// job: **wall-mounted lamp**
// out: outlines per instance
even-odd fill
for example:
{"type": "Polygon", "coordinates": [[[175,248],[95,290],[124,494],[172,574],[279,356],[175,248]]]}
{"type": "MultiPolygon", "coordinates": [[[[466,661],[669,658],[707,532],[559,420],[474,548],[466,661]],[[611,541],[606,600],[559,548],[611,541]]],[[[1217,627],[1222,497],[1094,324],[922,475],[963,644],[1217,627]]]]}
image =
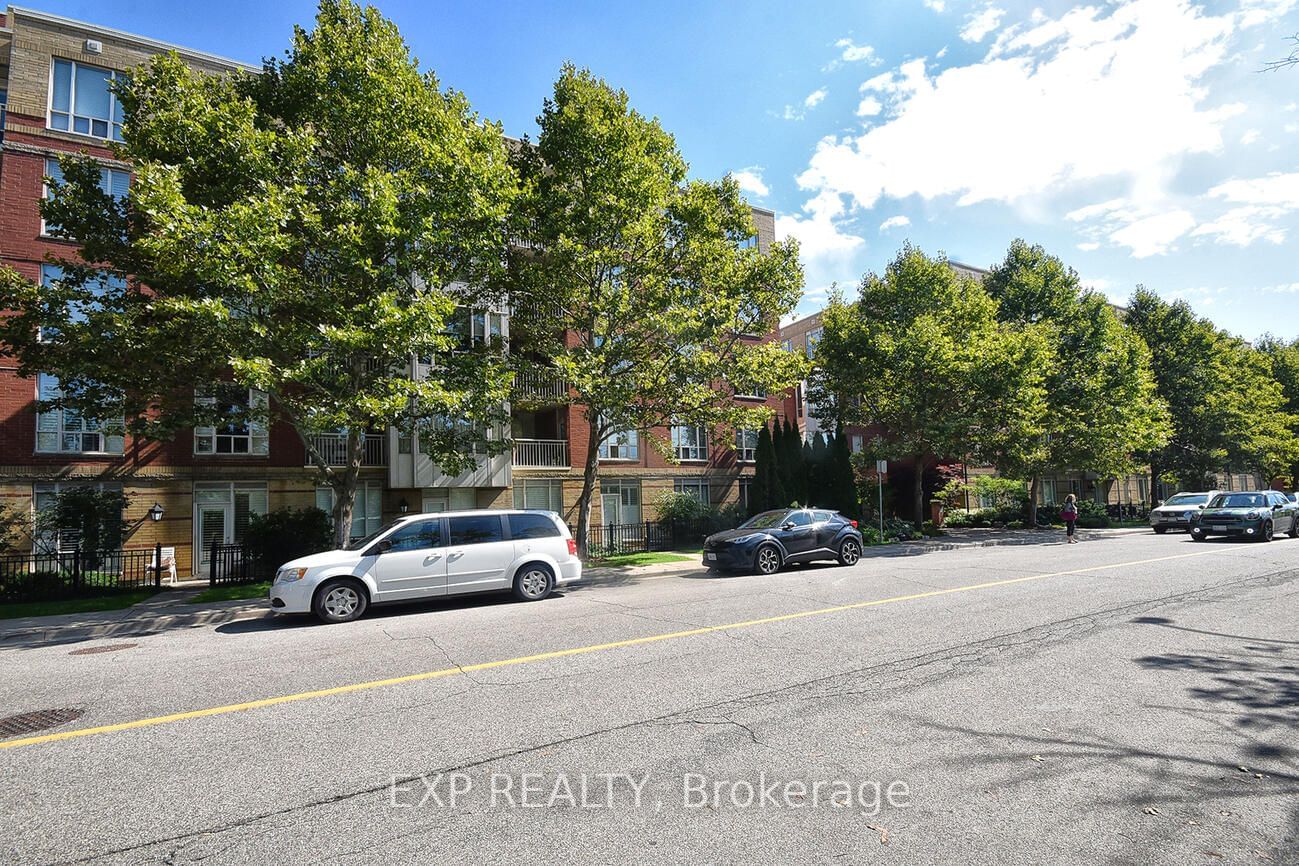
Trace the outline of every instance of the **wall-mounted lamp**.
{"type": "Polygon", "coordinates": [[[407,513],[409,509],[409,505],[406,499],[403,497],[398,504],[398,508],[399,512],[403,515],[407,513]]]}
{"type": "Polygon", "coordinates": [[[147,515],[150,520],[156,522],[160,521],[164,515],[164,508],[158,503],[156,501],[148,511],[147,515]]]}

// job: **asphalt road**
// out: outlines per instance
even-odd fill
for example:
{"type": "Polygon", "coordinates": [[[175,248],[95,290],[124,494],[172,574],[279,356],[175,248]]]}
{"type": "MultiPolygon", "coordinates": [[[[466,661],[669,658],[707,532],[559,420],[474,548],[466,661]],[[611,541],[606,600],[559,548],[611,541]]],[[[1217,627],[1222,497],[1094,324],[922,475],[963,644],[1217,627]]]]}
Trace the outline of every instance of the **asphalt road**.
{"type": "Polygon", "coordinates": [[[1299,541],[1194,544],[1182,536],[1142,536],[865,559],[857,567],[802,567],[770,577],[692,575],[592,584],[530,606],[493,599],[386,609],[349,626],[322,626],[254,612],[236,622],[131,637],[129,650],[72,655],[75,651],[123,642],[1,644],[0,715],[73,706],[85,715],[45,733],[91,730],[87,735],[0,749],[0,859],[6,862],[210,863],[337,862],[872,862],[910,864],[1169,863],[1299,863],[1299,541]]]}

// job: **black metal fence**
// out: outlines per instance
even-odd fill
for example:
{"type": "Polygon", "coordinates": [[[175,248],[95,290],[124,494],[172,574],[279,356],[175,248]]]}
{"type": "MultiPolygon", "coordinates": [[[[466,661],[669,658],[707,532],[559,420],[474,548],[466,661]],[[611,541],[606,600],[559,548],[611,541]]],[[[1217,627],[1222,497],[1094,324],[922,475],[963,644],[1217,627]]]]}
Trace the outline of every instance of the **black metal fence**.
{"type": "Polygon", "coordinates": [[[209,550],[209,586],[244,584],[272,579],[274,566],[268,567],[264,560],[244,545],[213,543],[209,550]]]}
{"type": "Polygon", "coordinates": [[[151,548],[96,551],[75,549],[55,552],[36,552],[0,555],[0,603],[55,600],[161,587],[162,563],[161,544],[151,548]]]}
{"type": "Polygon", "coordinates": [[[719,530],[714,521],[696,521],[674,521],[662,522],[648,521],[644,523],[591,525],[588,530],[588,556],[594,560],[624,554],[671,550],[702,545],[704,537],[719,530]]]}

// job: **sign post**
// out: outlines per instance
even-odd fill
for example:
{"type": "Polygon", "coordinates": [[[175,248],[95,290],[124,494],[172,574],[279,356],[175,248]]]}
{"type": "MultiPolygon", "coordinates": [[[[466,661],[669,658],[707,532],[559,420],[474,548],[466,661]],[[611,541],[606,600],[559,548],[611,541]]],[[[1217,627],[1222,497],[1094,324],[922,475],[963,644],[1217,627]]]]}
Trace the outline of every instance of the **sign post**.
{"type": "Polygon", "coordinates": [[[888,468],[887,460],[880,459],[876,461],[877,479],[877,483],[879,500],[878,515],[880,535],[880,542],[883,543],[884,539],[883,516],[882,504],[883,500],[882,495],[882,490],[884,481],[884,477],[887,472],[888,468]]]}

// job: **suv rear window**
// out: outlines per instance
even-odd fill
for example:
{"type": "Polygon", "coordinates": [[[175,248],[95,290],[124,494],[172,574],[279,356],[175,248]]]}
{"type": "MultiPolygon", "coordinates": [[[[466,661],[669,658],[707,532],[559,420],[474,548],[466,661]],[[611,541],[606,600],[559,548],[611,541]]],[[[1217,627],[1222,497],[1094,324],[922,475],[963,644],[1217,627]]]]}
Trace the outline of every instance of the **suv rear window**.
{"type": "Polygon", "coordinates": [[[470,545],[504,541],[501,517],[497,515],[478,515],[448,518],[450,546],[470,545]]]}
{"type": "Polygon", "coordinates": [[[561,537],[561,532],[552,518],[541,514],[509,514],[508,518],[510,529],[510,533],[513,539],[529,539],[553,537],[561,537]]]}

